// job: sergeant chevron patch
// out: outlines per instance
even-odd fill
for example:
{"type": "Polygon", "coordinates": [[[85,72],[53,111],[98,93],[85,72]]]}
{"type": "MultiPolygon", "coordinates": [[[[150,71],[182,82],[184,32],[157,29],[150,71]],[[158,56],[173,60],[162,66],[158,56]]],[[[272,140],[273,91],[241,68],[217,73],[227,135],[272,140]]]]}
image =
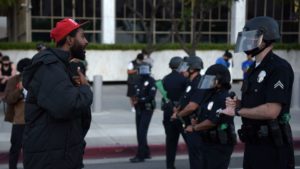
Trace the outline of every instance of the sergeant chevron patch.
{"type": "Polygon", "coordinates": [[[277,89],[275,88],[280,87],[282,89],[284,89],[284,86],[280,80],[274,85],[274,89],[277,89]]]}

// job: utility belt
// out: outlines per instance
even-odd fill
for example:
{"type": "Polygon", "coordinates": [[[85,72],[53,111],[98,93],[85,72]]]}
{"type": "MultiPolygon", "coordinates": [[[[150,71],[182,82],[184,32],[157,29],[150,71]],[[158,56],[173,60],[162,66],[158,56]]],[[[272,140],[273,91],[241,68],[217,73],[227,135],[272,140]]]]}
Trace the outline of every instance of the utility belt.
{"type": "Polygon", "coordinates": [[[164,111],[173,111],[173,108],[175,107],[180,103],[178,101],[174,101],[170,100],[166,101],[164,100],[166,99],[162,98],[161,106],[161,110],[164,111]]]}
{"type": "Polygon", "coordinates": [[[260,126],[254,125],[242,125],[241,129],[238,130],[238,134],[241,141],[245,143],[254,144],[273,144],[277,146],[281,146],[286,144],[293,145],[291,129],[289,123],[281,123],[277,120],[269,120],[266,125],[258,125],[260,126]]]}
{"type": "Polygon", "coordinates": [[[153,101],[143,103],[145,107],[146,110],[151,111],[155,109],[156,108],[156,104],[155,100],[151,100],[153,101]]]}
{"type": "Polygon", "coordinates": [[[210,143],[226,145],[235,145],[237,142],[237,137],[235,132],[235,128],[233,124],[229,124],[223,123],[215,129],[213,130],[209,130],[201,132],[203,142],[210,143]]]}

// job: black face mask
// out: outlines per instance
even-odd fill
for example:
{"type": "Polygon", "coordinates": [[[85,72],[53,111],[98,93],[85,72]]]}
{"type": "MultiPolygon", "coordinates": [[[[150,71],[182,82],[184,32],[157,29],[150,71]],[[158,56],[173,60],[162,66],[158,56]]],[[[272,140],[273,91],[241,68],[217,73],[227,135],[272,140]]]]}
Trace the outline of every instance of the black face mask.
{"type": "Polygon", "coordinates": [[[81,45],[76,41],[74,45],[70,48],[71,55],[75,58],[82,60],[85,60],[86,56],[85,55],[85,51],[83,46],[79,46],[81,45]]]}
{"type": "Polygon", "coordinates": [[[265,42],[265,45],[261,48],[258,47],[248,51],[244,51],[246,55],[251,55],[253,57],[257,55],[263,51],[265,49],[271,45],[271,42],[265,42]]]}
{"type": "Polygon", "coordinates": [[[248,51],[245,51],[246,56],[247,55],[251,55],[251,57],[253,57],[257,55],[262,52],[265,48],[259,49],[260,48],[256,48],[248,51]]]}

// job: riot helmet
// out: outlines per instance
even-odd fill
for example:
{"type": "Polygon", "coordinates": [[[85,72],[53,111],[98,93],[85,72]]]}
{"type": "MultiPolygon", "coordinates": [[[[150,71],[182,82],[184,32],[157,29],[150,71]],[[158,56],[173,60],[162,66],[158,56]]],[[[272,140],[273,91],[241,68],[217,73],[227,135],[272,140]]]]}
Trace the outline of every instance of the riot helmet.
{"type": "Polygon", "coordinates": [[[182,61],[178,67],[177,70],[178,72],[182,73],[187,71],[189,67],[188,64],[188,59],[189,57],[188,56],[184,56],[183,60],[182,61]]]}
{"type": "Polygon", "coordinates": [[[203,62],[201,58],[197,56],[190,56],[187,60],[189,67],[189,69],[197,70],[201,71],[199,70],[203,69],[203,62]]]}
{"type": "Polygon", "coordinates": [[[180,65],[183,60],[182,58],[178,56],[173,56],[175,57],[172,57],[169,63],[169,67],[172,69],[177,69],[180,65]]]}
{"type": "Polygon", "coordinates": [[[203,63],[201,58],[197,56],[191,56],[187,57],[184,57],[184,58],[177,70],[177,71],[182,73],[185,72],[189,71],[190,70],[196,70],[196,72],[200,71],[203,67],[203,63]]]}
{"type": "Polygon", "coordinates": [[[235,51],[236,53],[244,51],[247,54],[256,55],[262,51],[272,43],[280,39],[279,27],[278,24],[273,18],[265,16],[259,16],[261,17],[257,17],[253,18],[246,22],[243,31],[238,33],[237,42],[236,41],[235,51]],[[264,48],[260,49],[259,48],[263,41],[267,44],[264,48]]]}
{"type": "Polygon", "coordinates": [[[206,70],[205,75],[202,76],[198,86],[199,89],[212,89],[217,88],[217,85],[220,84],[222,89],[223,88],[229,90],[231,87],[230,83],[231,79],[230,73],[228,69],[222,65],[218,64],[215,64],[211,66],[206,70]]]}

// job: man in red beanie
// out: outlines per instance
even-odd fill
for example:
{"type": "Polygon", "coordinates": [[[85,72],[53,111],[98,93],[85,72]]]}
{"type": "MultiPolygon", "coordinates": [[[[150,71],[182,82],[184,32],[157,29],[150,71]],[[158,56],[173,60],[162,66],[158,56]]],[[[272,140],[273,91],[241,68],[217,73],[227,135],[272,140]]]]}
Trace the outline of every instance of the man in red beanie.
{"type": "Polygon", "coordinates": [[[67,18],[57,22],[56,27],[51,30],[51,38],[55,41],[57,48],[54,49],[48,48],[40,52],[33,57],[31,65],[24,70],[23,75],[23,87],[28,90],[25,106],[25,120],[26,124],[25,128],[23,141],[24,169],[79,169],[83,167],[82,162],[84,147],[84,138],[91,120],[84,117],[89,117],[90,111],[90,107],[92,103],[92,93],[89,85],[82,72],[78,69],[77,73],[79,78],[74,82],[68,70],[69,62],[73,55],[81,56],[85,56],[85,49],[88,43],[84,35],[83,24],[79,24],[71,19],[67,18]]]}

